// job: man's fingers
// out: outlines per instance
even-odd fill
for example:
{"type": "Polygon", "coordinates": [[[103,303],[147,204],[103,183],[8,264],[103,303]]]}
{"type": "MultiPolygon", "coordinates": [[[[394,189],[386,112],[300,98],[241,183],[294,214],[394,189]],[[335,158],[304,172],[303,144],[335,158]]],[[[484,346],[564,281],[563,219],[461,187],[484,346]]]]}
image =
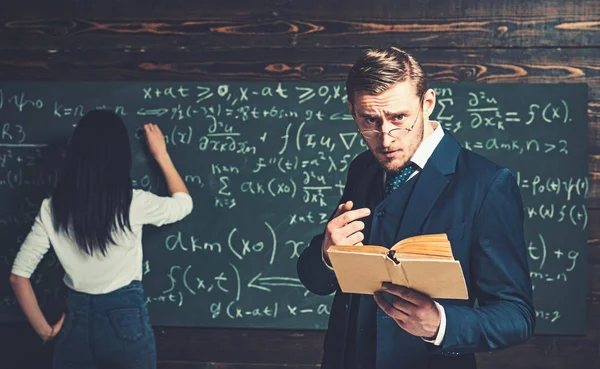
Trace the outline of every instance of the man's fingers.
{"type": "MultiPolygon", "coordinates": [[[[397,310],[401,311],[403,313],[407,316],[411,315],[416,307],[417,306],[394,293],[392,293],[389,289],[385,289],[376,293],[380,294],[383,298],[383,294],[387,292],[387,293],[391,295],[391,303],[388,303],[391,305],[397,310]]],[[[392,286],[397,287],[404,288],[404,287],[392,285],[392,286]]]]}
{"type": "Polygon", "coordinates": [[[336,228],[341,228],[347,224],[364,217],[370,215],[370,209],[365,208],[358,209],[347,211],[333,219],[332,219],[331,223],[333,223],[336,228]]]}
{"type": "Polygon", "coordinates": [[[348,237],[353,234],[357,232],[362,231],[365,227],[365,223],[357,220],[347,224],[344,227],[340,228],[339,233],[342,237],[348,237]]]}
{"type": "Polygon", "coordinates": [[[352,245],[363,240],[364,236],[361,231],[365,228],[364,222],[360,221],[354,221],[340,228],[334,229],[331,236],[332,240],[335,244],[340,245],[352,245]],[[354,236],[358,234],[360,232],[360,236],[354,236]]]}
{"type": "Polygon", "coordinates": [[[409,302],[399,297],[394,297],[393,296],[391,305],[398,310],[401,311],[408,316],[414,315],[413,314],[416,307],[416,306],[409,302]]]}
{"type": "Polygon", "coordinates": [[[350,245],[354,245],[364,240],[364,234],[361,232],[356,232],[346,238],[346,240],[345,244],[350,245]]]}
{"type": "Polygon", "coordinates": [[[402,321],[408,317],[405,313],[397,309],[391,304],[385,300],[383,296],[380,292],[375,292],[374,297],[375,301],[380,308],[389,316],[395,319],[402,321]]]}
{"type": "Polygon", "coordinates": [[[339,205],[338,206],[333,218],[336,218],[347,211],[351,210],[353,206],[353,202],[352,201],[348,201],[339,205]]]}
{"type": "Polygon", "coordinates": [[[401,298],[415,305],[423,305],[429,302],[429,298],[412,289],[403,286],[395,285],[391,283],[383,283],[382,287],[384,291],[401,298]]]}

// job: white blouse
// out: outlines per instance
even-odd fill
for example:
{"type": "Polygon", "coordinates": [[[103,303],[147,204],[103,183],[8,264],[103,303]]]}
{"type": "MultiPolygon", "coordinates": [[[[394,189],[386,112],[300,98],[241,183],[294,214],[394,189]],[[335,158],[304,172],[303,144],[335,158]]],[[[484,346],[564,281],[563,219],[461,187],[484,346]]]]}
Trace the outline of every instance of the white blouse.
{"type": "Polygon", "coordinates": [[[21,247],[15,259],[11,273],[29,279],[51,245],[65,271],[64,283],[73,290],[90,294],[101,294],[108,293],[127,285],[134,280],[141,280],[143,259],[142,242],[142,229],[145,224],[160,226],[178,221],[189,215],[193,208],[192,198],[187,194],[179,192],[169,197],[161,197],[146,191],[134,190],[130,210],[130,219],[131,231],[118,231],[113,236],[115,243],[110,245],[105,256],[95,251],[93,257],[81,250],[73,239],[63,232],[56,232],[53,224],[50,199],[44,200],[30,232],[21,247]]]}

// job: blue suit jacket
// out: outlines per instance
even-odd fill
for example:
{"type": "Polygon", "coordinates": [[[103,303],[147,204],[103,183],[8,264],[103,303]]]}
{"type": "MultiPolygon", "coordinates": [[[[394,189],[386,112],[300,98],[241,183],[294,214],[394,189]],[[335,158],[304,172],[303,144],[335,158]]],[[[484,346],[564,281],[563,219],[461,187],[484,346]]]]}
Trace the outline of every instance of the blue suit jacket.
{"type": "MultiPolygon", "coordinates": [[[[454,256],[461,264],[469,292],[470,300],[436,300],[444,307],[447,320],[445,336],[441,346],[434,346],[408,334],[378,308],[377,317],[377,369],[393,369],[412,366],[402,364],[404,356],[411,356],[419,366],[429,368],[475,368],[474,352],[499,349],[524,342],[532,335],[536,322],[523,228],[524,214],[522,201],[518,186],[511,172],[464,148],[446,131],[444,137],[419,175],[401,222],[385,221],[379,217],[394,216],[394,194],[370,209],[372,216],[365,219],[365,236],[369,243],[388,242],[387,247],[404,238],[421,234],[446,233],[451,241],[454,256]],[[418,348],[411,353],[403,352],[408,347],[418,348]],[[473,308],[476,299],[479,307],[473,308]]],[[[321,252],[322,234],[315,236],[299,258],[297,267],[300,280],[311,292],[321,295],[335,294],[324,345],[323,369],[342,369],[349,366],[344,363],[351,305],[359,296],[340,292],[334,273],[323,264],[321,252]]],[[[339,203],[352,200],[356,208],[368,206],[370,198],[380,191],[382,170],[374,156],[368,151],[356,156],[349,169],[345,190],[339,203]]]]}

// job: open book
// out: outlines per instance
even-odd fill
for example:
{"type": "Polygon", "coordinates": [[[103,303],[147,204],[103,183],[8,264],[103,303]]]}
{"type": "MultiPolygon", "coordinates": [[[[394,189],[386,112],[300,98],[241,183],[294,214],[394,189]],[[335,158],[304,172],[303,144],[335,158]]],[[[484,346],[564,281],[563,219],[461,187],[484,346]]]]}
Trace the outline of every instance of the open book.
{"type": "Polygon", "coordinates": [[[333,245],[328,250],[328,255],[342,291],[348,293],[371,294],[380,289],[383,282],[387,282],[412,288],[433,298],[462,299],[468,299],[468,293],[463,273],[459,261],[454,260],[450,243],[446,234],[432,234],[411,237],[400,241],[390,249],[380,246],[351,246],[333,245]]]}

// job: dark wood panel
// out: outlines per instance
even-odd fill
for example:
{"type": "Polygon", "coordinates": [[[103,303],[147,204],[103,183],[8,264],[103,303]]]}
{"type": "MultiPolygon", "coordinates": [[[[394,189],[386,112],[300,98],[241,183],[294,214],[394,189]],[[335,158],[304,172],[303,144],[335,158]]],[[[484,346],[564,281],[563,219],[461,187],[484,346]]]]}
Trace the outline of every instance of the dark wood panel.
{"type": "Polygon", "coordinates": [[[271,364],[261,363],[257,364],[249,363],[240,364],[222,363],[194,363],[172,362],[161,362],[159,361],[157,365],[158,369],[317,369],[321,366],[319,364],[309,365],[281,364],[271,364]]]}
{"type": "MultiPolygon", "coordinates": [[[[589,277],[589,282],[588,287],[589,293],[588,298],[590,317],[594,319],[593,322],[596,323],[600,323],[600,264],[593,264],[588,259],[589,277]]],[[[589,325],[589,328],[594,330],[600,332],[600,325],[589,325]]]]}
{"type": "MultiPolygon", "coordinates": [[[[589,257],[588,334],[584,337],[536,337],[524,345],[490,354],[478,354],[479,367],[485,369],[516,368],[600,368],[600,88],[600,22],[600,2],[591,0],[552,0],[544,1],[502,0],[497,2],[474,0],[426,0],[411,3],[394,0],[377,0],[366,6],[364,0],[330,1],[316,0],[222,0],[218,1],[154,0],[143,2],[136,0],[2,0],[0,9],[0,80],[34,79],[39,80],[307,80],[316,81],[343,80],[360,48],[393,44],[412,50],[435,80],[491,83],[514,82],[587,82],[590,86],[588,145],[590,149],[589,166],[591,184],[589,195],[589,257]]],[[[157,327],[156,331],[161,369],[193,369],[316,368],[319,361],[324,332],[173,328],[157,327]]],[[[30,329],[22,325],[0,325],[1,368],[50,368],[50,347],[42,348],[30,329]]]]}
{"type": "Polygon", "coordinates": [[[282,364],[289,363],[309,365],[319,362],[322,348],[323,331],[295,331],[239,329],[200,329],[190,328],[156,327],[156,339],[158,347],[158,360],[164,361],[215,362],[244,363],[273,363],[282,364]],[[180,344],[185,341],[185,345],[180,344]]]}
{"type": "Polygon", "coordinates": [[[95,18],[4,20],[0,32],[0,48],[15,49],[27,44],[29,49],[50,50],[57,48],[65,50],[125,50],[200,51],[207,48],[239,48],[244,49],[261,47],[282,48],[317,48],[344,47],[359,48],[373,46],[397,45],[403,47],[466,47],[470,48],[507,47],[581,47],[600,46],[600,30],[592,25],[599,21],[600,17],[576,17],[566,20],[561,17],[543,17],[520,19],[499,19],[492,17],[469,19],[409,19],[405,20],[379,19],[356,21],[332,19],[327,20],[301,19],[278,16],[272,16],[258,21],[244,16],[227,18],[210,18],[171,20],[161,19],[141,20],[132,18],[122,19],[101,19],[95,18]]]}
{"type": "MultiPolygon", "coordinates": [[[[279,356],[289,355],[287,362],[272,361],[270,356],[272,352],[265,352],[266,345],[259,340],[266,337],[251,333],[243,341],[236,338],[237,331],[221,330],[222,340],[236,341],[244,345],[240,347],[232,344],[218,347],[221,356],[229,356],[224,361],[218,362],[211,359],[216,355],[210,355],[211,347],[197,346],[198,341],[186,341],[187,335],[179,335],[174,338],[178,343],[205,354],[191,355],[181,354],[175,359],[170,360],[160,359],[169,348],[164,346],[164,342],[158,341],[159,361],[159,369],[250,369],[260,368],[271,369],[290,368],[297,369],[317,368],[322,351],[320,347],[324,335],[323,331],[311,337],[312,343],[309,348],[302,346],[304,342],[295,341],[293,337],[282,338],[278,332],[269,332],[275,337],[279,337],[281,341],[266,340],[273,345],[281,346],[279,356]],[[314,362],[310,363],[305,360],[301,363],[296,363],[294,355],[299,352],[309,355],[314,362]],[[239,356],[238,350],[246,351],[255,350],[254,357],[256,361],[246,361],[248,356],[239,356]],[[260,358],[260,351],[265,354],[260,358]]],[[[598,354],[599,336],[591,333],[584,337],[535,337],[523,345],[491,353],[477,353],[479,369],[502,369],[506,368],[529,369],[539,368],[552,369],[576,368],[580,369],[597,368],[600,358],[598,354]]],[[[51,354],[51,347],[43,348],[33,339],[28,341],[20,340],[17,345],[7,345],[9,339],[14,342],[13,334],[18,336],[22,328],[16,327],[8,330],[4,325],[0,337],[2,345],[3,369],[31,368],[42,369],[50,368],[51,354]]],[[[198,335],[202,335],[201,330],[196,330],[198,335]]]]}
{"type": "Polygon", "coordinates": [[[565,369],[569,368],[586,369],[592,369],[600,367],[600,357],[598,354],[598,346],[600,341],[597,336],[590,336],[583,338],[560,338],[534,339],[525,344],[505,350],[489,353],[477,354],[478,368],[483,369],[502,369],[506,368],[519,369],[565,369]]]}
{"type": "Polygon", "coordinates": [[[347,18],[366,17],[364,18],[379,17],[383,18],[391,16],[403,18],[425,17],[435,15],[442,17],[472,17],[484,15],[511,16],[524,16],[592,14],[600,9],[600,3],[588,0],[555,0],[539,1],[503,0],[495,2],[493,7],[479,0],[449,0],[442,2],[434,0],[422,0],[417,3],[393,0],[378,0],[370,3],[366,6],[363,0],[305,0],[301,1],[283,0],[255,0],[251,2],[240,0],[201,1],[177,0],[90,0],[86,1],[72,0],[54,0],[50,2],[43,0],[3,0],[0,4],[0,10],[7,14],[29,14],[33,15],[48,14],[55,16],[62,14],[100,15],[118,18],[122,14],[131,15],[140,14],[144,16],[160,14],[172,18],[177,16],[195,14],[215,14],[219,15],[252,14],[257,16],[266,12],[276,12],[287,11],[299,14],[312,14],[316,16],[326,16],[337,15],[347,18]]]}
{"type": "MultiPolygon", "coordinates": [[[[5,80],[177,80],[282,80],[341,81],[345,80],[348,70],[359,54],[359,50],[341,49],[278,50],[274,49],[242,50],[207,50],[200,52],[102,52],[98,51],[82,52],[68,52],[58,49],[52,52],[18,50],[0,54],[0,77],[5,80]]],[[[432,80],[451,82],[462,81],[488,83],[588,83],[590,87],[589,97],[593,100],[600,100],[600,55],[596,49],[545,49],[541,50],[521,49],[505,50],[501,49],[469,50],[446,49],[440,50],[418,49],[410,50],[422,63],[432,80]]]]}
{"type": "Polygon", "coordinates": [[[244,14],[259,17],[269,14],[276,16],[284,12],[305,16],[309,15],[316,18],[336,16],[347,19],[362,18],[396,18],[400,19],[421,18],[463,17],[470,18],[484,16],[508,17],[555,16],[591,15],[599,12],[600,6],[597,2],[588,0],[556,0],[538,1],[506,0],[496,1],[493,5],[479,0],[449,0],[441,2],[434,0],[422,0],[417,3],[393,0],[379,0],[371,2],[366,6],[364,0],[305,0],[301,1],[285,0],[254,0],[250,2],[241,0],[200,1],[178,0],[89,0],[85,1],[73,0],[3,0],[0,4],[2,14],[12,17],[16,15],[33,17],[47,15],[52,17],[69,16],[92,16],[97,15],[103,17],[120,18],[126,16],[146,18],[159,15],[169,19],[179,19],[183,17],[199,17],[208,14],[227,16],[244,14]]]}
{"type": "MultiPolygon", "coordinates": [[[[588,258],[589,264],[596,265],[600,265],[600,210],[589,210],[588,214],[589,218],[587,230],[588,236],[588,247],[589,245],[588,254],[588,258]]],[[[596,291],[599,297],[600,299],[600,291],[596,291]]],[[[598,306],[600,316],[600,303],[598,306]]]]}
{"type": "Polygon", "coordinates": [[[588,245],[589,247],[588,252],[588,256],[589,264],[600,264],[600,239],[596,238],[588,240],[588,245]]]}
{"type": "MultiPolygon", "coordinates": [[[[588,143],[589,153],[592,155],[600,155],[600,145],[597,143],[600,143],[600,101],[594,100],[590,100],[588,103],[588,143]]],[[[600,167],[599,169],[594,171],[600,171],[600,167]]]]}
{"type": "Polygon", "coordinates": [[[587,47],[600,45],[600,29],[596,26],[600,18],[600,6],[590,1],[571,1],[527,2],[515,0],[505,0],[490,7],[486,2],[454,0],[446,3],[432,0],[409,4],[391,0],[373,2],[367,6],[360,0],[342,2],[313,0],[304,2],[284,1],[243,2],[239,0],[212,2],[155,1],[141,8],[135,1],[118,2],[114,7],[99,1],[83,2],[65,1],[58,4],[38,0],[11,6],[5,5],[0,32],[0,48],[18,48],[25,43],[29,49],[51,49],[56,47],[73,50],[107,49],[112,50],[143,49],[158,49],[166,51],[189,50],[202,50],[208,47],[225,48],[271,47],[278,48],[301,47],[321,48],[336,47],[359,47],[394,44],[404,47],[587,47]]]}
{"type": "MultiPolygon", "coordinates": [[[[299,342],[295,342],[292,337],[278,341],[272,339],[279,336],[278,332],[268,332],[274,337],[266,340],[274,346],[281,346],[279,354],[273,357],[271,350],[265,351],[268,345],[264,343],[265,335],[256,338],[255,332],[250,332],[245,340],[238,340],[243,346],[234,345],[217,347],[200,345],[198,340],[190,341],[186,339],[190,336],[177,336],[179,342],[185,342],[189,349],[184,352],[177,350],[178,360],[164,359],[169,350],[162,341],[158,341],[159,353],[164,358],[159,361],[168,363],[185,361],[195,363],[214,362],[229,363],[222,368],[239,367],[230,365],[238,364],[242,368],[246,368],[243,364],[252,363],[256,366],[262,365],[266,368],[277,367],[286,363],[300,363],[301,367],[313,365],[319,363],[322,352],[321,345],[324,335],[323,331],[312,337],[313,342],[308,349],[299,342]],[[296,353],[309,355],[310,359],[296,362],[296,353]],[[290,357],[280,362],[286,355],[290,357]],[[215,355],[214,350],[221,351],[215,355]],[[222,361],[218,358],[227,357],[222,361]],[[195,346],[196,350],[190,348],[195,346]]],[[[536,336],[525,344],[512,348],[491,353],[485,353],[477,354],[481,369],[512,368],[597,368],[598,358],[598,345],[600,341],[597,333],[591,333],[586,336],[580,337],[552,337],[536,336]],[[523,362],[525,356],[531,360],[523,362]],[[577,364],[569,367],[568,363],[577,364]],[[538,366],[530,366],[535,362],[538,366]]],[[[233,338],[237,340],[236,331],[224,331],[215,330],[210,336],[228,335],[222,339],[227,340],[233,338]]],[[[600,304],[595,302],[596,311],[600,310],[600,304]]]]}

